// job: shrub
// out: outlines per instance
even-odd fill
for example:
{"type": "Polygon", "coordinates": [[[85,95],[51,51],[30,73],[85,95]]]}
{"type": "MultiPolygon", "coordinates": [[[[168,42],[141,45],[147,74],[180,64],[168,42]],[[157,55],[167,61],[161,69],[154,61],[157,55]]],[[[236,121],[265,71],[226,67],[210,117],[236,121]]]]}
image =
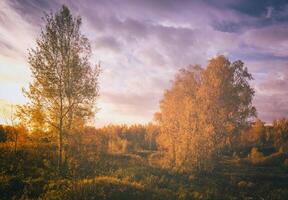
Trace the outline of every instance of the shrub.
{"type": "Polygon", "coordinates": [[[148,157],[149,164],[153,166],[165,166],[168,164],[165,161],[164,157],[164,153],[162,152],[157,152],[150,154],[148,157]]]}
{"type": "Polygon", "coordinates": [[[119,180],[120,179],[109,177],[99,177],[95,179],[85,179],[74,184],[72,188],[73,188],[69,194],[69,199],[76,199],[74,200],[83,199],[105,199],[109,200],[116,199],[120,200],[123,199],[148,199],[147,196],[150,193],[146,193],[143,186],[136,183],[131,183],[119,180]]]}
{"type": "Polygon", "coordinates": [[[68,194],[68,199],[76,200],[80,199],[85,200],[99,199],[112,200],[130,200],[134,199],[141,200],[151,200],[156,199],[158,200],[163,199],[167,200],[171,199],[175,199],[172,191],[164,191],[160,189],[156,190],[149,189],[138,183],[134,182],[130,182],[111,177],[98,177],[94,179],[85,179],[73,184],[72,189],[68,194]]]}
{"type": "Polygon", "coordinates": [[[67,180],[63,179],[65,180],[52,180],[44,187],[44,191],[45,191],[43,194],[40,198],[42,200],[58,200],[69,199],[68,195],[70,191],[71,185],[71,181],[67,180]]]}
{"type": "Polygon", "coordinates": [[[284,189],[275,189],[270,192],[267,198],[267,199],[280,200],[287,199],[288,195],[288,189],[286,188],[284,189]]]}
{"type": "Polygon", "coordinates": [[[254,147],[249,155],[249,159],[252,163],[252,164],[256,165],[269,166],[279,166],[283,163],[285,158],[285,154],[282,152],[277,152],[272,154],[268,156],[264,156],[263,153],[260,152],[254,147]]]}
{"type": "Polygon", "coordinates": [[[26,188],[28,197],[33,198],[37,198],[44,192],[44,188],[47,182],[43,177],[39,177],[39,178],[27,180],[25,183],[26,183],[26,188]]]}
{"type": "Polygon", "coordinates": [[[286,158],[283,163],[284,167],[288,168],[288,158],[286,158]]]}
{"type": "Polygon", "coordinates": [[[8,199],[19,198],[23,194],[25,186],[25,184],[22,179],[23,178],[19,177],[15,176],[16,177],[1,176],[0,179],[0,199],[8,199]]]}
{"type": "Polygon", "coordinates": [[[255,147],[254,146],[251,150],[250,154],[248,156],[249,160],[254,164],[256,164],[262,161],[264,157],[263,153],[259,152],[257,148],[255,147]]]}

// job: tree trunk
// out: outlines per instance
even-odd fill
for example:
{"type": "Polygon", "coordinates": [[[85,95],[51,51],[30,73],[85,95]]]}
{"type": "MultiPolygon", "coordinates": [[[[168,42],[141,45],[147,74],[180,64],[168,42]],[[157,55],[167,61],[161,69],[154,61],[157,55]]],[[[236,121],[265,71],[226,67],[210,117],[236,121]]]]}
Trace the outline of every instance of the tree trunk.
{"type": "MultiPolygon", "coordinates": [[[[15,133],[15,138],[14,149],[15,155],[17,151],[18,135],[17,130],[15,133]]],[[[15,130],[14,129],[14,131],[15,131],[15,130]]]]}
{"type": "Polygon", "coordinates": [[[62,173],[62,169],[63,155],[63,129],[62,125],[63,127],[62,123],[63,125],[62,119],[60,119],[59,128],[59,152],[58,165],[58,169],[60,173],[62,173]]]}
{"type": "Polygon", "coordinates": [[[172,144],[172,166],[175,167],[176,165],[176,146],[175,141],[177,140],[173,139],[172,144]]]}
{"type": "Polygon", "coordinates": [[[62,169],[63,153],[63,101],[62,84],[63,86],[62,77],[62,71],[61,69],[60,77],[60,81],[59,85],[60,91],[59,90],[60,103],[59,124],[59,152],[58,169],[60,174],[62,174],[62,169]]]}

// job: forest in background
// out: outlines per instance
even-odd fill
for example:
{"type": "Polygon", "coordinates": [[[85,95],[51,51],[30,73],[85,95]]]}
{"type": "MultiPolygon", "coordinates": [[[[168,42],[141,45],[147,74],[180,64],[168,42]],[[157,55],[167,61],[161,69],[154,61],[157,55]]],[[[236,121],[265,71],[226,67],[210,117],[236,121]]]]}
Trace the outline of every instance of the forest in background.
{"type": "Polygon", "coordinates": [[[98,79],[101,66],[97,65],[93,67],[89,60],[92,52],[88,39],[80,33],[81,18],[72,16],[68,8],[64,5],[59,12],[45,15],[46,24],[37,42],[37,47],[29,51],[28,62],[33,75],[29,88],[23,91],[30,103],[16,107],[16,113],[12,112],[6,116],[7,125],[0,125],[0,199],[212,199],[285,199],[288,195],[288,154],[288,119],[275,120],[272,124],[266,124],[257,118],[256,108],[252,104],[254,90],[249,83],[253,78],[242,61],[231,62],[227,57],[219,56],[211,59],[205,69],[197,65],[182,69],[176,74],[171,87],[164,92],[159,111],[155,114],[153,122],[145,125],[111,125],[100,128],[96,128],[88,125],[96,110],[95,103],[99,95],[99,86],[98,79]]]}
{"type": "Polygon", "coordinates": [[[265,125],[259,119],[244,131],[234,140],[233,147],[223,149],[222,155],[214,164],[213,171],[198,171],[188,172],[171,168],[165,153],[165,149],[160,148],[158,139],[160,134],[160,127],[154,124],[142,125],[112,125],[97,129],[92,127],[86,127],[83,131],[71,136],[65,145],[65,152],[64,169],[60,177],[57,168],[57,145],[52,143],[45,137],[41,138],[33,134],[29,135],[22,127],[0,126],[1,138],[1,180],[0,189],[1,199],[125,199],[246,199],[285,199],[287,195],[287,172],[288,168],[287,153],[287,138],[288,120],[277,120],[271,125],[265,125]],[[18,146],[16,152],[14,151],[15,143],[15,134],[18,134],[18,146]]]}

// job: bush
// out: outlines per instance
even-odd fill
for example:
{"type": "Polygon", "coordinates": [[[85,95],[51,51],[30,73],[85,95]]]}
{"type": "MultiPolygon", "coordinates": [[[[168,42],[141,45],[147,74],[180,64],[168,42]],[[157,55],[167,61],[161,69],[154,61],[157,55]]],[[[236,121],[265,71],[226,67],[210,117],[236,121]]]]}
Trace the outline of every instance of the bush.
{"type": "Polygon", "coordinates": [[[28,197],[33,198],[37,198],[44,192],[44,188],[47,183],[47,179],[46,181],[43,177],[40,177],[35,179],[31,179],[27,181],[26,182],[26,188],[28,197]]]}
{"type": "Polygon", "coordinates": [[[70,191],[71,185],[72,185],[71,181],[67,180],[63,179],[65,180],[51,180],[44,188],[44,192],[40,199],[43,200],[58,200],[69,199],[68,195],[70,191]]]}
{"type": "Polygon", "coordinates": [[[24,191],[25,185],[25,183],[23,182],[21,177],[13,177],[4,176],[0,177],[0,191],[1,197],[0,199],[8,199],[19,198],[21,197],[24,191]]]}
{"type": "Polygon", "coordinates": [[[249,155],[249,159],[252,163],[252,164],[256,165],[269,166],[281,166],[284,161],[285,157],[285,154],[282,152],[277,152],[272,154],[268,156],[264,156],[263,153],[259,152],[257,148],[253,147],[255,148],[252,148],[251,152],[249,155]]]}
{"type": "Polygon", "coordinates": [[[164,154],[163,152],[157,152],[150,154],[148,157],[149,164],[153,166],[164,166],[168,164],[166,162],[165,164],[164,154]]]}
{"type": "Polygon", "coordinates": [[[284,167],[288,168],[288,158],[286,158],[283,163],[284,167]]]}
{"type": "Polygon", "coordinates": [[[146,192],[144,191],[144,187],[136,183],[129,183],[115,178],[109,177],[99,177],[95,179],[85,179],[74,184],[72,188],[73,188],[69,194],[69,199],[76,199],[74,200],[83,199],[120,199],[118,200],[125,199],[145,199],[146,192]]]}
{"type": "Polygon", "coordinates": [[[114,199],[121,200],[129,200],[133,199],[142,200],[165,199],[173,199],[173,194],[164,192],[162,190],[156,191],[145,188],[144,186],[138,183],[124,181],[116,178],[110,177],[98,177],[94,179],[85,179],[76,183],[72,186],[72,190],[68,194],[68,198],[74,200],[82,199],[85,200],[95,199],[116,200],[114,199]]]}
{"type": "Polygon", "coordinates": [[[255,147],[254,146],[251,150],[250,154],[248,156],[249,160],[254,164],[257,164],[262,161],[264,157],[263,153],[259,152],[257,148],[255,147]]]}
{"type": "Polygon", "coordinates": [[[288,189],[286,188],[284,189],[276,189],[271,191],[268,196],[267,199],[280,200],[282,200],[287,199],[288,195],[288,189]]]}

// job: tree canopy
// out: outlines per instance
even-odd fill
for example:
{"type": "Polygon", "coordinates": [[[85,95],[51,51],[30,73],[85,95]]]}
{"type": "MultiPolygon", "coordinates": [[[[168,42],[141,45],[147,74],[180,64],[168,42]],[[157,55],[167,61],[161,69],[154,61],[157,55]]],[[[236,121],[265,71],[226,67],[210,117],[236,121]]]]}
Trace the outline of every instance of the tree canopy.
{"type": "Polygon", "coordinates": [[[46,25],[42,31],[40,38],[37,39],[36,47],[30,51],[28,60],[32,74],[33,81],[30,84],[29,89],[23,92],[29,100],[28,104],[20,108],[22,114],[30,123],[33,129],[40,130],[46,132],[57,133],[59,148],[59,163],[61,166],[64,139],[67,134],[85,124],[94,113],[95,102],[98,95],[98,86],[99,66],[93,67],[89,60],[91,56],[91,48],[88,39],[80,32],[81,21],[81,17],[73,17],[68,8],[64,5],[56,14],[47,14],[45,18],[46,25]]]}
{"type": "Polygon", "coordinates": [[[198,169],[200,170],[211,169],[213,161],[218,155],[222,147],[229,143],[234,134],[239,133],[240,129],[247,126],[249,120],[256,115],[256,111],[252,104],[252,99],[255,91],[250,87],[249,82],[252,77],[244,66],[243,62],[239,61],[231,62],[223,56],[219,56],[209,61],[208,66],[204,69],[198,66],[180,70],[175,79],[171,88],[166,91],[160,105],[160,112],[157,114],[159,123],[161,127],[161,134],[158,140],[159,145],[166,151],[167,160],[169,165],[178,169],[198,169]]]}

